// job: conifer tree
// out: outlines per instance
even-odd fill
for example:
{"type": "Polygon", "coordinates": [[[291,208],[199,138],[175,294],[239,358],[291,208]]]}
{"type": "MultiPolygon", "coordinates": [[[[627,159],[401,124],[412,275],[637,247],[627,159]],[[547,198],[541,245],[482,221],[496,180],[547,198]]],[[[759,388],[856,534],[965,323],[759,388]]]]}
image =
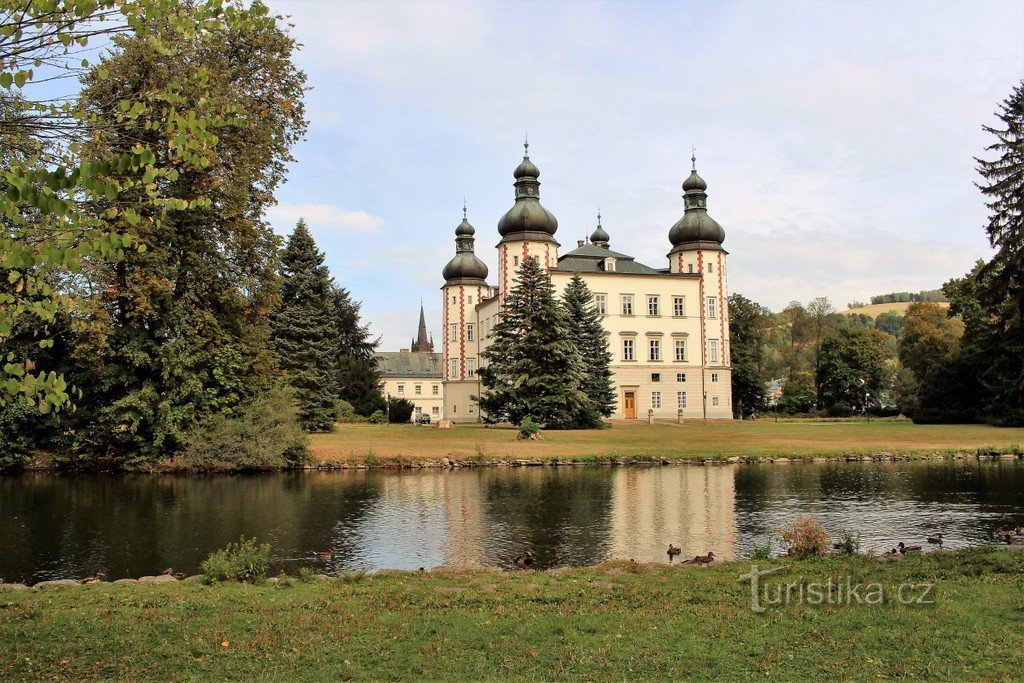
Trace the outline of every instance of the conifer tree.
{"type": "Polygon", "coordinates": [[[518,280],[505,302],[505,308],[493,330],[494,342],[481,354],[487,364],[478,371],[485,390],[479,398],[479,405],[489,422],[508,421],[516,425],[528,417],[552,429],[574,428],[578,416],[594,406],[581,388],[584,373],[582,359],[570,332],[568,318],[556,300],[550,278],[533,259],[526,259],[521,269],[518,280]]]}
{"type": "Polygon", "coordinates": [[[284,380],[294,388],[300,422],[307,431],[328,431],[336,420],[338,391],[335,374],[336,326],[334,315],[333,285],[324,261],[324,254],[320,252],[304,221],[300,219],[284,250],[281,259],[281,302],[272,316],[272,330],[279,363],[285,374],[284,380]]]}
{"type": "Polygon", "coordinates": [[[386,410],[386,403],[381,392],[381,378],[375,354],[380,339],[371,339],[368,326],[360,323],[360,303],[352,300],[348,291],[336,286],[333,292],[333,302],[336,330],[335,372],[340,399],[350,402],[357,414],[368,417],[376,411],[386,410]]]}
{"type": "Polygon", "coordinates": [[[571,333],[584,365],[584,371],[581,388],[590,400],[590,404],[576,419],[577,427],[597,427],[601,425],[601,417],[609,417],[613,412],[615,400],[610,368],[611,356],[600,315],[593,304],[593,295],[580,275],[576,272],[564,292],[562,302],[569,320],[571,333]]]}

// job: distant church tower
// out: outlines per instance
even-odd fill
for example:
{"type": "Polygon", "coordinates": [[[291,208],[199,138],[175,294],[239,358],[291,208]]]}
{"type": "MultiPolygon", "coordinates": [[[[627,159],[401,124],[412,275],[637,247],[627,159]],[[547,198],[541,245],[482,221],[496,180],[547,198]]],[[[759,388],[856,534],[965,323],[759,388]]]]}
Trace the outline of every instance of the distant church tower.
{"type": "Polygon", "coordinates": [[[419,321],[418,334],[417,338],[411,342],[411,352],[417,352],[432,353],[434,350],[432,336],[428,338],[423,305],[421,301],[421,308],[419,321]]]}

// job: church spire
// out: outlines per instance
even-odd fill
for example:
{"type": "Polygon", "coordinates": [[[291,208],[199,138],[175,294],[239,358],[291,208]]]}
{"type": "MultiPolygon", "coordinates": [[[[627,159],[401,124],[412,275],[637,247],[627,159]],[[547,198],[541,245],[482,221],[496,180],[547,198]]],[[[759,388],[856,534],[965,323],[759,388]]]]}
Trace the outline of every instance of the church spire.
{"type": "Polygon", "coordinates": [[[412,345],[412,352],[433,352],[433,346],[432,341],[428,337],[425,319],[425,314],[422,299],[421,306],[417,338],[412,345]]]}

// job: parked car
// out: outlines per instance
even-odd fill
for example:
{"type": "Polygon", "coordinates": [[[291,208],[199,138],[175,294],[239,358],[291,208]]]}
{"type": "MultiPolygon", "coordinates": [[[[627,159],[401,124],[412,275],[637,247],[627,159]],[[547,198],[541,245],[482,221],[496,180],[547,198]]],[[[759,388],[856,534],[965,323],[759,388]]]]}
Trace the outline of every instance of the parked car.
{"type": "Polygon", "coordinates": [[[419,424],[431,424],[431,418],[428,413],[421,413],[419,416],[419,424]]]}

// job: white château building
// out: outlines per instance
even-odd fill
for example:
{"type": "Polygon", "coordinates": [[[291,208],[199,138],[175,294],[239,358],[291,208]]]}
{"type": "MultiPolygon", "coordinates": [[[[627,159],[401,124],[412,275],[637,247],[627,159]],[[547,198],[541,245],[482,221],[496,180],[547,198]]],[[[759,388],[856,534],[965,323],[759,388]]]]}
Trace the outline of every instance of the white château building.
{"type": "Polygon", "coordinates": [[[480,365],[480,352],[490,344],[489,333],[500,315],[523,259],[535,258],[548,270],[557,293],[561,293],[574,273],[580,273],[593,293],[609,342],[617,404],[612,418],[646,418],[651,410],[655,418],[674,418],[681,409],[685,418],[732,418],[727,269],[723,228],[707,213],[707,183],[697,174],[695,157],[692,172],[683,184],[684,215],[669,229],[668,267],[656,268],[639,263],[633,257],[611,248],[610,237],[600,223],[588,241],[561,255],[556,238],[557,218],[539,203],[539,170],[529,157],[527,144],[523,160],[514,171],[515,205],[498,221],[497,282],[488,284],[489,268],[474,254],[474,230],[465,216],[456,230],[456,256],[443,268],[443,417],[456,421],[475,421],[481,417],[473,397],[484,391],[476,372],[480,365]]]}

